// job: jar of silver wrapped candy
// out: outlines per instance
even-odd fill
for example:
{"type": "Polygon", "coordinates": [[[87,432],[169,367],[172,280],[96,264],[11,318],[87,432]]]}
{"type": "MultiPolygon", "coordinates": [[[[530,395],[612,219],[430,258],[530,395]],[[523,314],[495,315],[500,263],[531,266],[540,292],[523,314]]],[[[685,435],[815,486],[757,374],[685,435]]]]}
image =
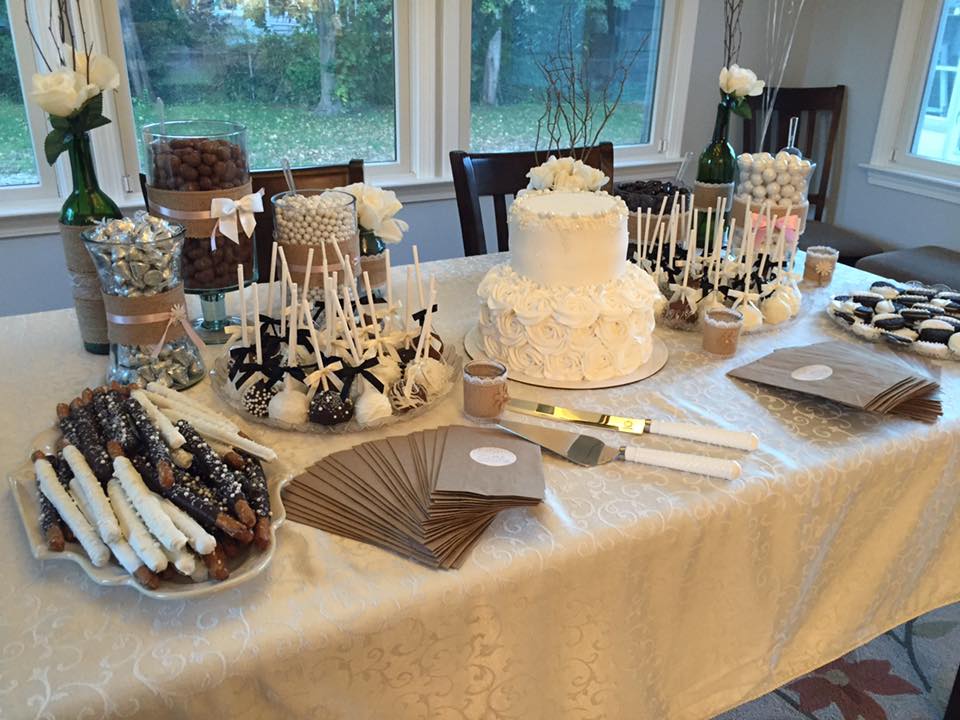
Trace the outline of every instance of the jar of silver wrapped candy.
{"type": "Polygon", "coordinates": [[[181,272],[181,256],[185,233],[181,226],[139,211],[133,217],[103,221],[81,235],[97,269],[104,298],[111,349],[111,362],[106,379],[126,384],[157,381],[177,389],[188,387],[200,381],[205,375],[205,368],[198,348],[186,331],[186,314],[181,272]]]}

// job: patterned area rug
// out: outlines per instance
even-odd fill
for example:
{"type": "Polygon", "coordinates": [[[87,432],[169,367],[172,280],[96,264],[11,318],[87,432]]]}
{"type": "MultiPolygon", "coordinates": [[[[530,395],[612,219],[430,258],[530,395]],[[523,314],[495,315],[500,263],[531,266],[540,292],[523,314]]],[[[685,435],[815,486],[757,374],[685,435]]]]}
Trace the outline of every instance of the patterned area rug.
{"type": "Polygon", "coordinates": [[[714,718],[722,720],[942,720],[960,660],[960,603],[927,614],[890,631],[835,661],[760,698],[714,718]]]}

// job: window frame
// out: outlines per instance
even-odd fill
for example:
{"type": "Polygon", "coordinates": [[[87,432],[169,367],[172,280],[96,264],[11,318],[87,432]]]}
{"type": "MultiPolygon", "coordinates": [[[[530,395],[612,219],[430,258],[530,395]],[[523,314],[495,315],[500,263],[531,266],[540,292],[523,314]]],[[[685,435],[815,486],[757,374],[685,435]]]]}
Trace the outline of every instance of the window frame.
{"type": "Polygon", "coordinates": [[[913,142],[920,115],[930,65],[945,1],[903,0],[896,37],[870,161],[861,165],[870,184],[926,196],[960,204],[960,166],[919,156],[912,152],[913,142]]]}
{"type": "MultiPolygon", "coordinates": [[[[448,157],[451,150],[470,147],[470,43],[472,0],[395,0],[394,12],[397,161],[364,165],[368,181],[396,190],[403,203],[454,198],[448,157]]],[[[618,147],[615,158],[618,175],[627,178],[671,175],[679,165],[700,0],[663,0],[662,27],[658,57],[650,144],[618,147]]],[[[119,92],[105,94],[105,114],[114,121],[91,134],[96,167],[102,188],[127,212],[143,206],[138,177],[140,166],[137,137],[124,52],[118,4],[110,0],[79,0],[96,48],[115,60],[122,76],[119,92]]],[[[64,192],[69,192],[69,166],[64,157],[53,170],[43,162],[42,145],[48,127],[42,111],[27,100],[31,131],[43,181],[43,195],[12,196],[19,188],[0,189],[0,217],[4,218],[0,237],[53,232],[64,192]]],[[[19,37],[26,36],[21,3],[11,3],[11,24],[24,88],[37,63],[34,53],[19,37]]]]}

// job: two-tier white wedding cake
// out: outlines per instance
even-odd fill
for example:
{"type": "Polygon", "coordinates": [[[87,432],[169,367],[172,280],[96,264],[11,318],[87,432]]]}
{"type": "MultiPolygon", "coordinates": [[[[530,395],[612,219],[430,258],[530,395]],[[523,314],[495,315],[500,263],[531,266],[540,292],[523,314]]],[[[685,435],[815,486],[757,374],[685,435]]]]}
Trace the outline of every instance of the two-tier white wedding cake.
{"type": "Polygon", "coordinates": [[[486,274],[477,291],[480,298],[480,334],[485,354],[503,362],[511,371],[527,377],[563,381],[602,381],[630,375],[651,358],[654,309],[660,295],[655,283],[642,269],[627,261],[627,208],[622,200],[602,191],[522,190],[512,205],[508,216],[512,262],[494,267],[486,274]]]}

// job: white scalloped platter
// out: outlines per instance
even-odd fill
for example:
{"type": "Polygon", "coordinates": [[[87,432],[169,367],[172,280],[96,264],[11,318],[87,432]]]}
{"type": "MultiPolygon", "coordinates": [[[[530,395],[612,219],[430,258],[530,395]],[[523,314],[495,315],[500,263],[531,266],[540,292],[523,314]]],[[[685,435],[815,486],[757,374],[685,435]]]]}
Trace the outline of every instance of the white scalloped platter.
{"type": "Polygon", "coordinates": [[[149,597],[164,600],[176,600],[202,597],[222,592],[255,578],[268,567],[275,553],[278,528],[284,523],[286,516],[281,497],[281,489],[293,479],[293,473],[284,469],[276,470],[269,464],[264,465],[269,485],[272,514],[270,546],[262,552],[252,546],[239,556],[226,561],[231,576],[223,581],[192,582],[187,578],[172,580],[162,580],[159,589],[152,590],[141,585],[114,560],[102,568],[95,567],[77,542],[67,543],[63,551],[55,552],[48,549],[39,527],[39,510],[36,481],[32,464],[26,461],[8,475],[13,495],[33,556],[38,560],[72,562],[80,566],[95,583],[104,586],[128,586],[149,597]]]}
{"type": "MultiPolygon", "coordinates": [[[[665,366],[669,355],[667,348],[663,341],[654,335],[652,339],[653,350],[649,359],[635,371],[628,375],[600,381],[564,381],[530,377],[517,373],[508,367],[508,378],[524,384],[541,387],[559,389],[599,389],[617,387],[634,383],[652,376],[665,366]]],[[[489,359],[483,349],[479,327],[475,326],[467,334],[464,339],[464,347],[467,354],[471,359],[489,359]]]]}

